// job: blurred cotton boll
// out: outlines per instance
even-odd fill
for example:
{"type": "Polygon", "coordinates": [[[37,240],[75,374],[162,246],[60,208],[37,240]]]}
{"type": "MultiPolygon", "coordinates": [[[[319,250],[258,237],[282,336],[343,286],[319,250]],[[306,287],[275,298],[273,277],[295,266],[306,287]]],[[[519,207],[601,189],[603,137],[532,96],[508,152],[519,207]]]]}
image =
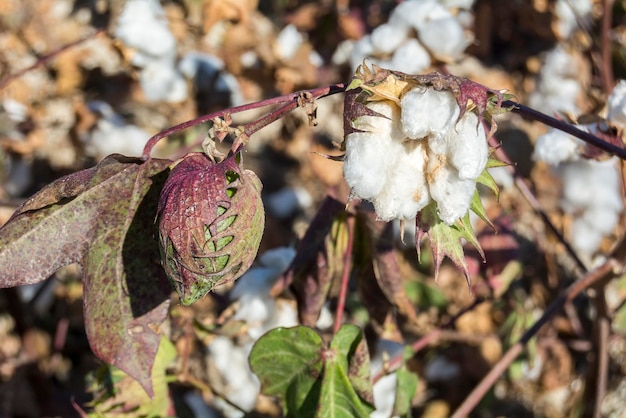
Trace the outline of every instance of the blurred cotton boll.
{"type": "Polygon", "coordinates": [[[579,152],[583,143],[582,141],[557,129],[551,129],[545,134],[538,138],[533,155],[533,159],[543,161],[554,166],[562,162],[571,161],[578,161],[580,158],[579,152]]]}
{"type": "Polygon", "coordinates": [[[265,200],[266,206],[266,210],[275,217],[281,219],[289,218],[295,214],[300,210],[305,209],[311,206],[313,202],[313,199],[307,190],[301,187],[293,188],[289,186],[269,195],[265,200]]]}
{"type": "Polygon", "coordinates": [[[448,17],[430,20],[420,27],[418,31],[418,36],[423,45],[437,58],[445,62],[449,62],[459,58],[469,43],[465,36],[464,30],[461,25],[452,15],[448,17]]]}
{"type": "MultiPolygon", "coordinates": [[[[376,409],[370,416],[372,418],[386,418],[390,417],[394,406],[396,394],[397,377],[395,373],[384,376],[375,383],[373,387],[374,405],[376,409]]],[[[399,354],[404,349],[402,345],[392,341],[386,340],[379,340],[376,347],[376,352],[371,361],[371,367],[372,375],[379,373],[383,366],[383,359],[393,357],[399,354]]]]}
{"type": "Polygon", "coordinates": [[[84,138],[86,151],[87,155],[100,159],[111,154],[117,153],[128,156],[141,156],[145,145],[151,135],[137,126],[131,124],[127,124],[107,103],[99,101],[89,102],[88,107],[94,112],[101,116],[91,133],[84,138]]]}
{"type": "Polygon", "coordinates": [[[620,80],[611,93],[607,101],[608,107],[608,112],[607,119],[614,124],[618,125],[623,130],[626,126],[626,80],[620,80]]]}
{"type": "Polygon", "coordinates": [[[422,72],[428,68],[431,64],[431,59],[427,50],[415,39],[409,39],[396,49],[390,61],[390,68],[409,74],[417,74],[422,72]]]}
{"type": "Polygon", "coordinates": [[[579,26],[581,22],[584,24],[588,22],[593,6],[593,1],[589,0],[557,0],[555,6],[555,13],[557,20],[555,27],[557,32],[561,39],[568,39],[579,26]]]}
{"type": "Polygon", "coordinates": [[[128,0],[125,4],[119,17],[114,35],[128,47],[133,49],[131,63],[140,69],[139,78],[143,93],[148,101],[158,101],[179,102],[185,100],[187,96],[187,90],[185,80],[176,68],[176,41],[169,28],[165,13],[159,2],[155,0],[128,0]]]}

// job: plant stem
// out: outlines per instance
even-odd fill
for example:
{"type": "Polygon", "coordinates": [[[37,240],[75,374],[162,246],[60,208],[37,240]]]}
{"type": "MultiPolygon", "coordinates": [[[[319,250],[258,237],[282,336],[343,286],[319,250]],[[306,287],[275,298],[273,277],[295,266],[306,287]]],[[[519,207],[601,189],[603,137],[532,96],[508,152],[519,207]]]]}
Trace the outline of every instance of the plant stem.
{"type": "Polygon", "coordinates": [[[539,330],[567,301],[571,301],[580,293],[589,287],[603,280],[612,278],[615,274],[615,270],[623,268],[615,258],[610,258],[607,262],[597,269],[581,278],[568,287],[561,295],[551,303],[541,316],[523,335],[505,354],[465,399],[452,416],[452,418],[459,418],[468,416],[498,379],[509,367],[514,360],[519,356],[527,343],[539,330]]]}
{"type": "Polygon", "coordinates": [[[354,228],[355,220],[353,216],[348,216],[347,220],[348,234],[348,241],[344,257],[344,266],[342,274],[342,278],[340,292],[338,298],[337,308],[333,330],[335,334],[339,331],[343,321],[343,315],[345,307],[345,303],[347,295],[347,291],[351,268],[351,259],[353,250],[354,236],[354,228]]]}
{"type": "Polygon", "coordinates": [[[502,103],[502,108],[510,108],[513,113],[518,113],[527,118],[538,121],[546,125],[560,130],[578,138],[585,142],[621,159],[626,161],[626,149],[617,146],[609,143],[589,133],[579,129],[572,125],[554,118],[528,107],[512,101],[507,100],[502,103]]]}
{"type": "Polygon", "coordinates": [[[67,44],[49,53],[38,58],[36,62],[25,68],[14,73],[8,75],[1,80],[0,81],[0,90],[4,89],[9,84],[14,80],[35,69],[42,65],[44,65],[60,54],[82,43],[91,39],[104,32],[104,30],[100,29],[82,38],[67,44]]]}
{"type": "Polygon", "coordinates": [[[303,93],[307,92],[314,98],[319,98],[343,92],[345,91],[346,85],[342,83],[293,93],[286,95],[263,100],[203,115],[195,119],[187,121],[169,128],[155,135],[148,140],[143,150],[142,159],[147,160],[150,156],[151,151],[158,141],[170,135],[188,128],[210,121],[215,118],[222,117],[229,114],[233,114],[268,106],[286,103],[288,104],[256,121],[246,125],[245,130],[245,134],[250,135],[283,116],[298,106],[297,100],[303,93]]]}

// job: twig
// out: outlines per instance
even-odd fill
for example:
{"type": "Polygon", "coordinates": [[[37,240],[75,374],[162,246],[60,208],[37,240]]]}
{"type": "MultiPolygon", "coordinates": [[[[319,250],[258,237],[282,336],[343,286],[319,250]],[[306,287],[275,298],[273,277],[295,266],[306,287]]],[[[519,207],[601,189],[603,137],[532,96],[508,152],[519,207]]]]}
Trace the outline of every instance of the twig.
{"type": "Polygon", "coordinates": [[[557,311],[561,309],[566,302],[574,299],[579,293],[602,280],[613,278],[617,269],[622,269],[621,264],[614,258],[610,258],[602,266],[581,278],[568,287],[561,295],[551,303],[541,316],[506,353],[465,399],[452,416],[452,418],[459,418],[467,416],[476,406],[494,384],[499,377],[507,370],[510,365],[520,354],[528,342],[539,330],[557,311]]]}
{"type": "Polygon", "coordinates": [[[91,39],[104,32],[104,30],[100,29],[80,39],[65,45],[49,53],[38,58],[36,62],[30,66],[4,77],[0,82],[0,90],[4,89],[9,84],[14,80],[35,69],[47,63],[62,53],[86,41],[91,39]]]}
{"type": "Polygon", "coordinates": [[[554,118],[528,107],[512,101],[507,100],[502,103],[502,108],[510,108],[512,112],[520,114],[530,119],[538,121],[546,125],[560,130],[578,138],[610,154],[618,157],[623,160],[626,160],[626,149],[617,146],[609,143],[587,132],[581,130],[572,125],[554,118]]]}
{"type": "Polygon", "coordinates": [[[353,251],[354,235],[354,225],[355,221],[354,217],[349,215],[347,219],[348,235],[348,240],[344,257],[344,264],[340,292],[338,297],[338,301],[334,325],[334,333],[338,332],[342,324],[348,285],[351,268],[351,260],[353,251]]]}
{"type": "Polygon", "coordinates": [[[605,94],[610,94],[615,83],[612,66],[611,41],[610,37],[612,16],[612,12],[614,0],[602,0],[603,13],[600,31],[601,43],[600,47],[601,57],[600,73],[602,78],[602,83],[605,94]]]}
{"type": "MultiPolygon", "coordinates": [[[[212,120],[224,116],[273,105],[288,103],[288,104],[277,110],[250,124],[246,125],[245,132],[248,136],[281,117],[288,112],[298,107],[298,98],[304,93],[301,91],[282,96],[267,99],[207,114],[171,127],[155,135],[148,140],[143,150],[142,159],[145,160],[149,159],[151,151],[158,141],[170,135],[186,129],[212,120]]],[[[314,98],[319,98],[343,92],[347,86],[342,83],[304,91],[309,93],[314,98]]]]}

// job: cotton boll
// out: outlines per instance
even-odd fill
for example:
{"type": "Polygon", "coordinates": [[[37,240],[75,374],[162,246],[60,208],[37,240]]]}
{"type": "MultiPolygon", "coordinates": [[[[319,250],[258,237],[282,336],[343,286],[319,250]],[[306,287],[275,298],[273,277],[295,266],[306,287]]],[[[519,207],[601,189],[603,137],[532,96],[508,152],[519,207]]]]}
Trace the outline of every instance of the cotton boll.
{"type": "Polygon", "coordinates": [[[583,143],[578,139],[557,129],[552,129],[538,138],[534,148],[533,159],[536,161],[542,161],[555,166],[562,162],[571,161],[576,161],[580,159],[579,150],[583,143]]]}
{"type": "Polygon", "coordinates": [[[607,101],[608,107],[608,113],[607,117],[609,121],[619,126],[623,129],[626,128],[626,80],[621,80],[614,88],[607,101]]]}
{"type": "Polygon", "coordinates": [[[405,27],[410,27],[418,30],[427,20],[450,16],[450,12],[435,0],[408,0],[401,3],[392,11],[388,23],[394,26],[405,27]]]}
{"type": "Polygon", "coordinates": [[[128,46],[134,48],[143,53],[153,57],[157,57],[170,54],[176,47],[175,39],[169,29],[164,10],[157,0],[129,0],[125,4],[123,9],[118,19],[118,25],[115,31],[115,36],[128,46]]]}
{"type": "Polygon", "coordinates": [[[571,242],[574,249],[578,254],[589,258],[593,253],[597,251],[600,246],[603,236],[604,235],[596,230],[595,226],[591,224],[584,219],[580,218],[575,218],[572,224],[570,235],[571,242]]]}
{"type": "Polygon", "coordinates": [[[505,189],[509,189],[513,187],[515,183],[513,176],[506,167],[494,167],[487,170],[490,174],[496,183],[496,184],[505,189]]]}
{"type": "Polygon", "coordinates": [[[306,189],[300,187],[296,188],[287,187],[269,195],[266,200],[267,208],[272,215],[280,219],[284,219],[294,215],[297,211],[311,206],[312,202],[312,198],[306,189]]]}
{"type": "Polygon", "coordinates": [[[87,140],[87,154],[100,158],[112,154],[117,153],[129,156],[140,156],[147,141],[151,135],[135,125],[119,124],[118,119],[115,117],[111,119],[103,119],[99,120],[95,128],[87,140]]]}
{"type": "Polygon", "coordinates": [[[432,134],[436,138],[441,138],[446,134],[458,117],[460,110],[453,93],[446,91],[439,91],[429,88],[415,88],[403,96],[401,100],[401,124],[403,133],[408,137],[412,139],[420,139],[432,134]]]}
{"type": "Polygon", "coordinates": [[[244,102],[243,96],[237,79],[231,74],[225,71],[223,61],[217,57],[209,54],[194,52],[190,52],[183,57],[178,65],[179,71],[187,77],[193,80],[196,92],[203,93],[207,95],[217,93],[229,95],[231,106],[238,106],[244,102]]]}
{"type": "Polygon", "coordinates": [[[245,411],[250,411],[254,408],[260,389],[260,385],[257,379],[251,371],[248,364],[248,352],[241,347],[237,346],[227,337],[221,336],[217,336],[207,347],[210,354],[210,360],[219,372],[224,382],[224,387],[223,392],[227,399],[245,411]]]}
{"type": "Polygon", "coordinates": [[[451,225],[464,216],[469,210],[471,199],[475,190],[475,181],[470,179],[460,179],[456,170],[444,161],[446,157],[431,155],[429,159],[428,172],[429,188],[431,196],[437,203],[439,216],[446,224],[451,225]]]}
{"type": "Polygon", "coordinates": [[[426,154],[424,143],[412,141],[404,145],[405,149],[396,161],[380,194],[374,197],[373,202],[378,218],[387,221],[394,219],[404,219],[413,220],[418,212],[428,204],[430,198],[424,174],[426,154]]]}
{"type": "Polygon", "coordinates": [[[488,157],[488,148],[486,136],[483,126],[479,123],[478,118],[473,112],[466,112],[462,118],[448,134],[449,148],[447,153],[450,162],[458,171],[459,178],[463,180],[468,179],[476,180],[485,168],[488,157]]]}
{"type": "Polygon", "coordinates": [[[374,52],[374,48],[371,41],[371,35],[366,35],[354,43],[350,55],[350,60],[351,68],[355,69],[362,64],[364,59],[368,57],[374,52]]]}
{"type": "Polygon", "coordinates": [[[286,61],[291,60],[304,41],[304,37],[293,24],[289,24],[282,29],[277,38],[276,45],[277,53],[279,57],[286,61]]]}
{"type": "Polygon", "coordinates": [[[286,270],[292,262],[295,257],[296,253],[295,249],[291,247],[279,247],[264,252],[259,258],[258,261],[265,267],[272,268],[276,270],[280,274],[286,270]]]}
{"type": "Polygon", "coordinates": [[[470,10],[474,4],[475,0],[440,0],[440,3],[444,6],[449,9],[459,8],[461,9],[470,10]]]}
{"type": "Polygon", "coordinates": [[[351,57],[352,51],[355,44],[354,40],[349,39],[343,41],[338,45],[331,58],[331,62],[335,65],[340,66],[348,63],[351,57]]]}
{"type": "Polygon", "coordinates": [[[158,61],[152,61],[145,66],[139,74],[139,79],[142,90],[147,100],[151,102],[164,101],[171,103],[183,102],[187,97],[187,85],[183,77],[178,72],[173,65],[173,61],[170,63],[165,63],[158,61]]]}
{"type": "Polygon", "coordinates": [[[555,14],[558,20],[556,27],[558,33],[561,37],[563,39],[570,37],[579,24],[579,19],[582,19],[583,22],[587,20],[591,12],[593,5],[593,1],[587,0],[557,0],[555,7],[555,14]]]}
{"type": "Polygon", "coordinates": [[[398,48],[394,53],[391,59],[389,67],[394,70],[410,74],[419,74],[431,65],[431,59],[427,50],[421,45],[417,39],[409,39],[398,48]]]}
{"type": "Polygon", "coordinates": [[[396,50],[408,36],[409,28],[405,26],[396,26],[389,24],[383,24],[374,29],[371,35],[371,41],[374,52],[383,53],[387,54],[396,50]]]}
{"type": "Polygon", "coordinates": [[[563,190],[562,207],[569,212],[585,210],[590,207],[602,207],[619,212],[623,209],[621,194],[620,176],[615,164],[615,159],[604,161],[585,160],[573,163],[564,164],[558,172],[563,180],[563,190]]]}
{"type": "Polygon", "coordinates": [[[386,181],[389,169],[393,166],[398,156],[402,151],[400,140],[403,136],[398,122],[399,116],[399,109],[392,102],[377,102],[368,104],[370,109],[381,114],[383,116],[363,116],[356,119],[353,123],[354,128],[364,131],[351,133],[346,138],[346,152],[343,168],[345,180],[351,188],[354,195],[360,198],[369,199],[378,194],[381,190],[386,181]]]}
{"type": "Polygon", "coordinates": [[[597,232],[603,236],[611,233],[617,224],[619,219],[619,211],[615,211],[614,209],[594,206],[585,211],[581,218],[596,229],[597,232]]]}
{"type": "Polygon", "coordinates": [[[436,57],[441,60],[446,61],[453,60],[461,56],[468,44],[463,29],[460,24],[453,16],[430,20],[419,27],[418,32],[419,39],[426,48],[436,57]]]}
{"type": "Polygon", "coordinates": [[[373,393],[375,410],[370,414],[370,418],[387,418],[391,416],[395,402],[397,381],[397,377],[396,373],[392,373],[381,378],[373,385],[373,393]]]}
{"type": "Polygon", "coordinates": [[[379,194],[387,180],[387,170],[391,162],[383,153],[385,145],[391,145],[391,141],[376,134],[364,132],[362,133],[357,132],[348,135],[346,139],[346,152],[343,167],[344,178],[355,196],[364,199],[369,199],[379,194]]]}

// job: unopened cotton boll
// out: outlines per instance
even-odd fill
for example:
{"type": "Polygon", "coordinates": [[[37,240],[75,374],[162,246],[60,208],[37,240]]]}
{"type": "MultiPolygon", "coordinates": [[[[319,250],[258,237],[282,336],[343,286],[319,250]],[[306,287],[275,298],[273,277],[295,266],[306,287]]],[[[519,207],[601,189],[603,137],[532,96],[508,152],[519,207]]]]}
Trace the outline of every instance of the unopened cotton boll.
{"type": "Polygon", "coordinates": [[[626,128],[626,80],[621,80],[614,88],[607,101],[608,107],[608,112],[607,119],[611,122],[618,125],[622,129],[626,128]]]}
{"type": "Polygon", "coordinates": [[[431,63],[431,59],[428,52],[420,43],[417,39],[409,39],[396,49],[390,61],[389,66],[391,69],[409,74],[419,74],[429,67],[431,63]]]}
{"type": "Polygon", "coordinates": [[[435,138],[441,138],[447,133],[451,126],[458,117],[460,110],[455,98],[451,92],[445,91],[439,91],[429,88],[415,88],[404,95],[401,100],[401,124],[403,133],[408,137],[412,139],[421,139],[432,134],[435,138]]]}
{"type": "Polygon", "coordinates": [[[467,112],[455,126],[449,131],[449,136],[454,135],[454,139],[448,139],[449,143],[448,156],[450,162],[458,171],[459,178],[463,180],[467,179],[476,180],[485,168],[488,158],[489,153],[485,131],[483,127],[479,122],[478,117],[473,112],[467,112]]]}
{"type": "Polygon", "coordinates": [[[408,36],[409,28],[405,26],[396,26],[389,24],[383,24],[374,29],[371,35],[371,41],[374,51],[374,52],[385,53],[390,53],[396,50],[408,36]]]}

